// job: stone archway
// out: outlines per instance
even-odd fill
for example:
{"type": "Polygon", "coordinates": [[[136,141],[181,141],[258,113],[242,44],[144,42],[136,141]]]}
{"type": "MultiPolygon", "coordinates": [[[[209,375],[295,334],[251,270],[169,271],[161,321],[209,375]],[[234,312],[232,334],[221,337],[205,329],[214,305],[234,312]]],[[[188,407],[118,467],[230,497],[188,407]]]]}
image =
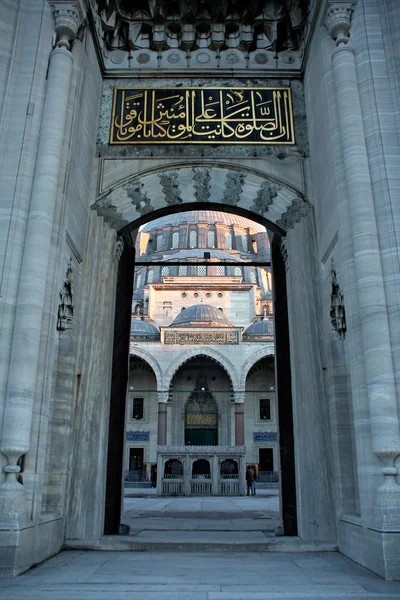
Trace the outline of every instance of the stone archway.
{"type": "Polygon", "coordinates": [[[271,166],[268,161],[244,160],[234,163],[220,160],[184,161],[140,161],[124,160],[103,160],[99,188],[100,194],[92,208],[114,228],[124,235],[141,224],[158,216],[157,210],[166,213],[199,208],[203,205],[213,203],[217,209],[244,215],[258,222],[262,222],[270,230],[282,234],[309,212],[311,206],[306,200],[304,194],[302,170],[300,161],[294,162],[290,168],[291,176],[287,176],[278,161],[274,161],[271,166]]]}

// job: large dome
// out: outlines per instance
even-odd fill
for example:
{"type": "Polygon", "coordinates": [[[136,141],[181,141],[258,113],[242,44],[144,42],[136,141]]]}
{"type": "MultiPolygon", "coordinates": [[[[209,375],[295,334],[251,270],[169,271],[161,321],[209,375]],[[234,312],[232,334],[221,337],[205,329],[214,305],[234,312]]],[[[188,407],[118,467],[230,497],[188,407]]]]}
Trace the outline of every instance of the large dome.
{"type": "Polygon", "coordinates": [[[251,220],[241,216],[221,211],[202,210],[196,211],[189,211],[173,214],[153,220],[146,224],[140,228],[140,232],[148,232],[161,229],[165,227],[187,224],[194,225],[200,223],[214,224],[215,223],[222,223],[228,226],[234,224],[245,229],[249,227],[252,233],[265,232],[265,227],[251,220]]]}
{"type": "Polygon", "coordinates": [[[232,325],[222,311],[212,306],[205,304],[197,304],[189,307],[181,311],[174,320],[170,326],[171,327],[232,327],[232,325]]]}
{"type": "Polygon", "coordinates": [[[266,337],[272,337],[274,334],[274,326],[273,321],[267,319],[263,319],[263,320],[255,322],[246,329],[243,334],[243,340],[247,339],[251,342],[251,339],[266,337]]]}
{"type": "MultiPolygon", "coordinates": [[[[174,261],[188,259],[193,259],[198,258],[204,261],[204,254],[207,253],[209,254],[211,259],[217,259],[220,261],[230,261],[243,262],[240,258],[234,255],[220,250],[208,249],[196,249],[183,250],[178,253],[172,254],[163,258],[161,262],[168,261],[174,261]]],[[[140,262],[140,257],[136,263],[139,264],[140,262]]],[[[141,257],[145,260],[145,258],[141,257]]]]}
{"type": "Polygon", "coordinates": [[[145,339],[158,340],[160,339],[160,334],[158,329],[152,324],[148,322],[144,321],[140,319],[135,319],[131,321],[131,338],[139,338],[143,340],[145,339]]]}

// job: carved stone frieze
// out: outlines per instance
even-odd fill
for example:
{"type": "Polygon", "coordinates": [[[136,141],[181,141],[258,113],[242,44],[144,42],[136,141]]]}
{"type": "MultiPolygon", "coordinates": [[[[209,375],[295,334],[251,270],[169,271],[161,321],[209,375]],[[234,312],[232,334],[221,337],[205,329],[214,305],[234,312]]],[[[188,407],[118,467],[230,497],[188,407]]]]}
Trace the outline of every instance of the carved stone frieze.
{"type": "Polygon", "coordinates": [[[162,189],[165,196],[165,200],[168,205],[182,204],[183,202],[179,185],[178,175],[177,171],[168,171],[160,174],[159,178],[162,189]]]}
{"type": "Polygon", "coordinates": [[[157,452],[160,454],[206,454],[211,455],[224,453],[229,454],[240,455],[246,452],[246,446],[177,446],[160,446],[160,444],[157,448],[157,452]]]}

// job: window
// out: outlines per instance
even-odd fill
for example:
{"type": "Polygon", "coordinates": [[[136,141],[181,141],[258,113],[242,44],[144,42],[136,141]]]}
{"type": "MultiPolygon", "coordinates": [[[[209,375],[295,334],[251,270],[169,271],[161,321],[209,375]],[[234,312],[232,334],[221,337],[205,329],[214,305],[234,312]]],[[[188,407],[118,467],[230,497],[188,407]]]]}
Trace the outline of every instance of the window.
{"type": "Polygon", "coordinates": [[[172,249],[178,249],[179,247],[179,232],[174,232],[172,235],[172,249]]]}
{"type": "Polygon", "coordinates": [[[200,276],[206,276],[207,274],[207,266],[205,265],[199,265],[197,268],[197,275],[200,276]]]}
{"type": "Polygon", "coordinates": [[[213,230],[209,230],[207,234],[207,247],[210,248],[214,248],[215,246],[215,233],[213,230]]]}
{"type": "Polygon", "coordinates": [[[162,235],[158,235],[157,238],[156,247],[156,251],[158,251],[162,250],[163,246],[163,237],[162,235]]]}
{"type": "Polygon", "coordinates": [[[264,398],[259,401],[260,420],[271,420],[271,400],[269,399],[264,398]]]}
{"type": "Polygon", "coordinates": [[[227,232],[226,234],[225,232],[225,249],[227,249],[231,250],[232,248],[232,234],[231,232],[227,232]]]}
{"type": "Polygon", "coordinates": [[[241,237],[242,249],[244,252],[248,252],[248,241],[247,236],[243,235],[241,237]]]}
{"type": "Polygon", "coordinates": [[[257,282],[256,274],[254,270],[251,270],[250,273],[250,282],[256,284],[257,282]]]}
{"type": "Polygon", "coordinates": [[[189,241],[189,247],[192,248],[196,248],[197,246],[197,232],[193,230],[191,232],[190,230],[189,241]]]}
{"type": "Polygon", "coordinates": [[[140,420],[143,419],[143,413],[144,399],[142,398],[133,398],[133,403],[132,418],[136,420],[140,420]]]}
{"type": "Polygon", "coordinates": [[[237,276],[241,276],[242,274],[241,267],[234,267],[234,275],[237,276]]]}
{"type": "Polygon", "coordinates": [[[181,265],[180,267],[179,265],[178,275],[181,276],[187,276],[187,266],[185,265],[181,265]]]}
{"type": "Polygon", "coordinates": [[[225,266],[221,265],[218,265],[217,268],[216,272],[217,276],[225,276],[225,266]]]}
{"type": "Polygon", "coordinates": [[[169,274],[169,267],[167,266],[163,266],[161,272],[161,276],[168,276],[169,274]]]}
{"type": "Polygon", "coordinates": [[[154,272],[152,269],[148,271],[147,280],[148,283],[153,283],[154,279],[154,272]]]}
{"type": "Polygon", "coordinates": [[[140,273],[137,277],[136,282],[136,288],[140,288],[141,284],[141,275],[140,273]]]}

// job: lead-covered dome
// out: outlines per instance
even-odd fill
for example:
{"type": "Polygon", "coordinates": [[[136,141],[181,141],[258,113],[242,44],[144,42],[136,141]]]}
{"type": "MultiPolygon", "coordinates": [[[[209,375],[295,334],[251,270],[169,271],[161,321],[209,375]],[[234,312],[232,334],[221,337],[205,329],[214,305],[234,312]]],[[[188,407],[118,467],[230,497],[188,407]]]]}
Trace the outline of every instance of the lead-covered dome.
{"type": "Polygon", "coordinates": [[[135,319],[131,321],[131,338],[137,338],[143,341],[146,339],[156,341],[160,341],[160,334],[158,329],[152,324],[148,322],[144,321],[140,319],[135,319]]]}
{"type": "Polygon", "coordinates": [[[148,232],[158,230],[167,227],[173,227],[186,224],[195,225],[202,223],[210,224],[219,223],[229,226],[234,224],[245,229],[249,228],[251,233],[264,232],[267,230],[264,226],[242,216],[221,211],[209,210],[197,210],[195,211],[187,211],[173,214],[155,219],[144,225],[140,228],[139,232],[148,232]]]}
{"type": "Polygon", "coordinates": [[[210,305],[204,304],[197,304],[189,307],[181,311],[174,320],[170,326],[171,327],[233,327],[224,313],[220,310],[210,305]]]}
{"type": "Polygon", "coordinates": [[[255,322],[246,329],[243,334],[243,340],[251,341],[260,338],[272,337],[274,334],[274,326],[273,321],[267,319],[263,319],[263,320],[255,322]]]}

